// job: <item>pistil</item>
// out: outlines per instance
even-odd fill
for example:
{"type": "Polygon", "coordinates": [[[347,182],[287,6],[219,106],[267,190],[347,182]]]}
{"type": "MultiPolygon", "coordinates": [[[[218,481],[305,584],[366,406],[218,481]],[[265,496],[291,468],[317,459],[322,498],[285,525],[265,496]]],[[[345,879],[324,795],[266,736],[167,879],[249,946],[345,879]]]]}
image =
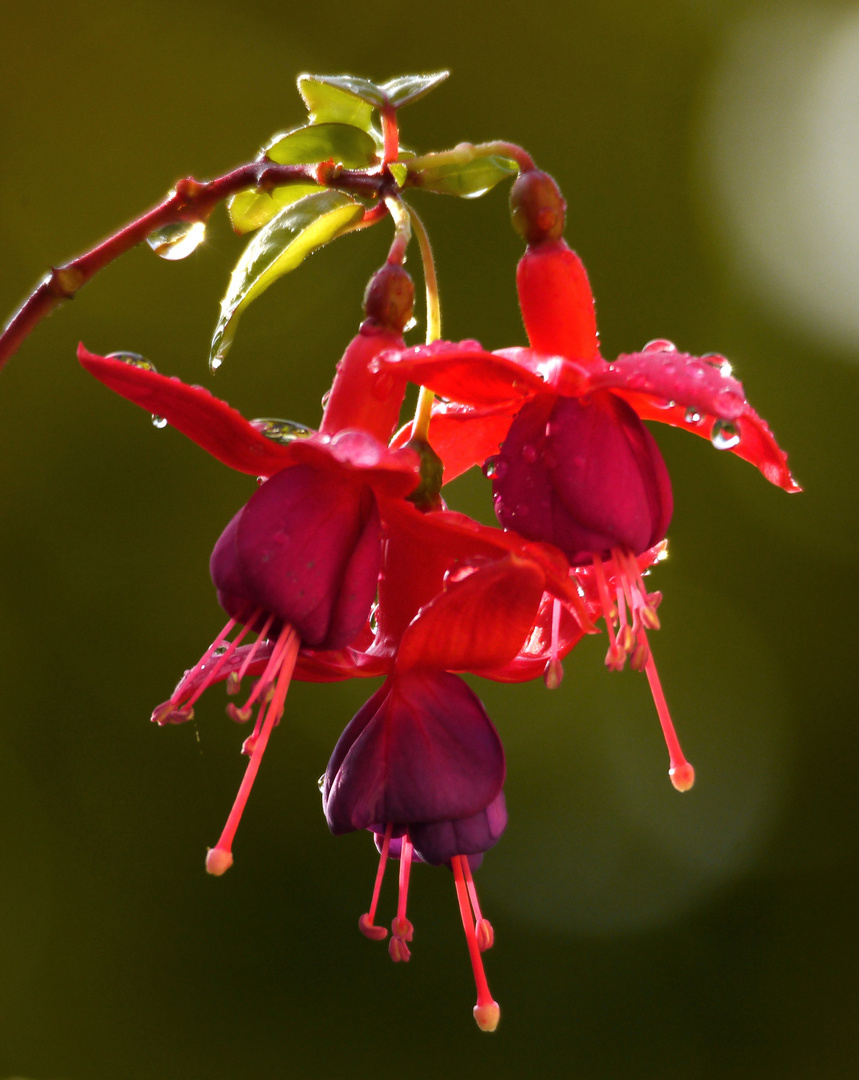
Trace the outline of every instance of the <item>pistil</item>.
{"type": "MultiPolygon", "coordinates": [[[[463,926],[465,933],[477,991],[477,1001],[473,1011],[477,1026],[484,1031],[495,1031],[500,1018],[500,1008],[493,998],[487,983],[479,944],[472,913],[471,900],[464,866],[467,862],[467,856],[456,855],[451,860],[457,895],[463,926]]],[[[470,867],[468,873],[470,878],[470,867]]]]}

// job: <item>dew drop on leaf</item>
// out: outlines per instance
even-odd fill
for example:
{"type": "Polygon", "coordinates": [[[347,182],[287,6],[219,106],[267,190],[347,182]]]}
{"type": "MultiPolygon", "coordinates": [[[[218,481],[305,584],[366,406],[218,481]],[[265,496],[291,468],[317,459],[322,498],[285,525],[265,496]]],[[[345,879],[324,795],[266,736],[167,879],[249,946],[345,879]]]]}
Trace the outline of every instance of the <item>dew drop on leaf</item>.
{"type": "Polygon", "coordinates": [[[147,237],[147,242],[153,251],[160,257],[169,261],[175,261],[183,259],[192,254],[205,238],[205,225],[202,221],[195,222],[179,222],[165,226],[147,237]]]}

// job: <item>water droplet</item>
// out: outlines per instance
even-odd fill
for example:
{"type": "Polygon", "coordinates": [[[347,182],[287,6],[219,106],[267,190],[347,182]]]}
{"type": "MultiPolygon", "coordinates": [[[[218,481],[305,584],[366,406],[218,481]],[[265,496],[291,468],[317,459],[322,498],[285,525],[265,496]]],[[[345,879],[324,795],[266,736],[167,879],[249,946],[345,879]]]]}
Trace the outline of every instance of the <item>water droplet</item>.
{"type": "Polygon", "coordinates": [[[676,346],[670,341],[666,339],[654,339],[645,344],[642,350],[644,352],[677,352],[676,346]]]}
{"type": "Polygon", "coordinates": [[[160,430],[166,428],[168,425],[168,421],[163,417],[153,414],[152,415],[151,419],[154,427],[160,430]]]}
{"type": "Polygon", "coordinates": [[[487,459],[482,466],[482,470],[485,476],[489,479],[501,479],[506,473],[508,468],[507,463],[500,458],[500,455],[496,455],[487,459]]]}
{"type": "Polygon", "coordinates": [[[714,424],[711,431],[710,437],[712,444],[716,449],[723,450],[731,449],[739,444],[741,437],[737,425],[733,422],[722,420],[717,420],[714,424]]]}
{"type": "Polygon", "coordinates": [[[418,325],[418,321],[416,317],[412,316],[406,324],[403,329],[404,333],[409,331],[413,329],[418,325]]]}
{"type": "Polygon", "coordinates": [[[654,400],[654,404],[657,408],[665,410],[675,408],[677,403],[672,399],[654,400]]]}
{"type": "Polygon", "coordinates": [[[157,370],[153,363],[141,355],[133,352],[125,351],[119,351],[108,354],[106,358],[119,360],[131,366],[147,371],[156,372],[157,370]]]}
{"type": "Polygon", "coordinates": [[[322,791],[324,787],[327,773],[323,773],[318,779],[317,784],[318,790],[322,791]]]}
{"type": "Polygon", "coordinates": [[[690,407],[686,410],[684,418],[686,423],[693,424],[698,424],[701,422],[702,416],[700,412],[693,407],[690,407]]]}
{"type": "Polygon", "coordinates": [[[279,443],[289,443],[297,439],[303,439],[315,434],[314,430],[304,425],[293,421],[274,418],[262,418],[251,421],[252,426],[267,438],[279,443]]]}
{"type": "Polygon", "coordinates": [[[160,257],[166,260],[174,261],[183,259],[192,253],[203,241],[205,237],[205,223],[199,222],[179,222],[167,225],[153,233],[147,238],[147,242],[153,251],[160,257]]]}
{"type": "Polygon", "coordinates": [[[218,353],[212,356],[209,361],[209,367],[211,372],[213,373],[219,369],[223,363],[224,358],[223,354],[218,353]]]}
{"type": "Polygon", "coordinates": [[[218,646],[211,652],[211,656],[217,658],[222,656],[226,653],[228,646],[225,644],[223,644],[218,646]]]}
{"type": "Polygon", "coordinates": [[[323,395],[321,399],[321,405],[323,409],[327,406],[331,396],[331,391],[329,388],[323,395]]]}

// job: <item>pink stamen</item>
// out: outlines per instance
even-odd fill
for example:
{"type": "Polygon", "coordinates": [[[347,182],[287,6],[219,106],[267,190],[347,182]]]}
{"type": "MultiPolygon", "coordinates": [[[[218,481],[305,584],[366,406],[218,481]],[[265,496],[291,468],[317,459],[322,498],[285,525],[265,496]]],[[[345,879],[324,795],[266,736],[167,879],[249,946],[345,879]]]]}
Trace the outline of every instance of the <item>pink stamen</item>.
{"type": "Polygon", "coordinates": [[[233,654],[244,638],[250,632],[250,625],[245,624],[239,633],[228,645],[226,649],[218,658],[207,679],[203,681],[197,689],[185,703],[186,707],[193,705],[208,687],[222,668],[233,654]]]}
{"type": "Polygon", "coordinates": [[[382,883],[387,863],[392,831],[392,823],[388,822],[384,834],[379,863],[374,885],[370,908],[368,912],[359,917],[359,928],[363,934],[372,940],[383,940],[387,935],[387,929],[374,923],[382,883]]]}
{"type": "Polygon", "coordinates": [[[397,915],[392,923],[392,936],[389,946],[389,952],[394,962],[404,962],[410,960],[410,951],[406,943],[412,940],[414,930],[413,926],[406,916],[408,890],[413,851],[413,846],[406,832],[401,839],[401,846],[399,876],[399,891],[397,915]]]}
{"type": "Polygon", "coordinates": [[[481,953],[487,951],[494,943],[494,930],[490,922],[482,917],[473,876],[468,858],[463,855],[462,860],[463,871],[475,921],[475,930],[478,947],[481,953]]]}
{"type": "Polygon", "coordinates": [[[610,644],[606,656],[606,664],[611,668],[615,667],[621,654],[619,650],[614,628],[614,620],[617,614],[611,601],[603,563],[599,555],[593,554],[593,560],[594,570],[604,619],[610,644]]]}
{"type": "Polygon", "coordinates": [[[186,687],[192,683],[214,651],[221,645],[240,620],[233,618],[224,627],[194,667],[185,674],[175,689],[169,701],[176,706],[183,699],[186,687]]]}
{"type": "Polygon", "coordinates": [[[467,857],[456,855],[451,860],[460,912],[465,933],[477,991],[477,1002],[473,1010],[476,1022],[482,1031],[495,1031],[500,1018],[500,1008],[493,998],[488,986],[473,921],[471,903],[463,863],[467,863],[467,857]]]}
{"type": "Polygon", "coordinates": [[[553,690],[559,687],[563,679],[563,667],[559,657],[560,647],[559,643],[560,635],[561,603],[558,599],[554,599],[553,604],[550,656],[544,670],[544,682],[548,689],[553,690]]]}
{"type": "Polygon", "coordinates": [[[674,787],[679,791],[684,792],[690,790],[694,783],[695,777],[694,768],[685,757],[679,743],[668,709],[652,654],[649,653],[645,669],[669,754],[669,776],[674,787]]]}
{"type": "Polygon", "coordinates": [[[268,616],[256,640],[248,651],[238,671],[231,674],[228,680],[227,694],[237,693],[244,677],[262,643],[267,639],[268,632],[274,619],[274,614],[268,616]]]}
{"type": "Polygon", "coordinates": [[[223,831],[216,845],[207,853],[206,866],[208,872],[220,876],[232,863],[232,843],[256,776],[272,730],[283,710],[287,693],[297,658],[301,642],[299,635],[290,627],[285,627],[278,640],[283,658],[278,674],[275,692],[267,707],[259,738],[255,744],[237,795],[223,831]]]}

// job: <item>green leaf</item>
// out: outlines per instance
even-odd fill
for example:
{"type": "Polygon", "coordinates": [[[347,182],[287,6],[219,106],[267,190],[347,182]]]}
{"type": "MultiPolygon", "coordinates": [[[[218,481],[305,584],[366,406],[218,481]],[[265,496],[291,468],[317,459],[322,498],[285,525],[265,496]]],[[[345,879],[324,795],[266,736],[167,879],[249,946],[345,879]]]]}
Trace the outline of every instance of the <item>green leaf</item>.
{"type": "Polygon", "coordinates": [[[278,164],[302,164],[323,162],[331,159],[347,168],[356,169],[368,167],[376,162],[376,143],[372,136],[364,129],[351,124],[327,122],[307,125],[292,131],[274,137],[265,149],[265,157],[278,164]]]}
{"type": "Polygon", "coordinates": [[[282,186],[274,189],[270,194],[253,189],[238,193],[227,201],[227,208],[232,226],[235,232],[242,235],[260,228],[268,223],[286,206],[298,201],[309,194],[323,190],[318,184],[301,183],[282,186]]]}
{"type": "Polygon", "coordinates": [[[519,170],[516,161],[497,155],[479,155],[471,144],[462,144],[449,151],[425,155],[408,162],[410,180],[414,186],[437,193],[466,198],[476,198],[488,191],[503,179],[517,175],[519,170]]]}
{"type": "MultiPolygon", "coordinates": [[[[279,164],[313,164],[333,159],[335,163],[351,169],[368,167],[376,162],[377,145],[373,137],[365,131],[347,124],[324,123],[316,125],[306,125],[289,132],[275,135],[264,149],[265,158],[279,164]]],[[[228,201],[227,207],[233,228],[240,235],[262,227],[275,217],[282,208],[314,192],[321,190],[318,184],[306,182],[277,187],[270,193],[254,189],[239,193],[228,201]]]]}
{"type": "Polygon", "coordinates": [[[330,122],[348,124],[370,132],[372,109],[385,103],[380,91],[370,82],[348,76],[316,76],[304,74],[297,79],[299,91],[309,111],[311,125],[330,122]]]}
{"type": "Polygon", "coordinates": [[[389,165],[389,170],[393,176],[399,188],[403,186],[408,175],[408,167],[406,163],[401,161],[393,162],[389,165]]]}
{"type": "Polygon", "coordinates": [[[221,311],[210,349],[210,367],[214,370],[220,366],[234,338],[239,317],[246,307],[269,287],[276,279],[294,269],[311,253],[345,231],[362,217],[364,210],[362,205],[344,193],[330,190],[324,190],[310,195],[284,208],[251,240],[233,271],[226,294],[221,304],[221,311]]]}
{"type": "Polygon", "coordinates": [[[428,93],[448,78],[449,72],[445,70],[426,75],[412,75],[404,76],[388,81],[379,88],[387,98],[388,102],[396,108],[400,108],[417,100],[428,93]]]}

